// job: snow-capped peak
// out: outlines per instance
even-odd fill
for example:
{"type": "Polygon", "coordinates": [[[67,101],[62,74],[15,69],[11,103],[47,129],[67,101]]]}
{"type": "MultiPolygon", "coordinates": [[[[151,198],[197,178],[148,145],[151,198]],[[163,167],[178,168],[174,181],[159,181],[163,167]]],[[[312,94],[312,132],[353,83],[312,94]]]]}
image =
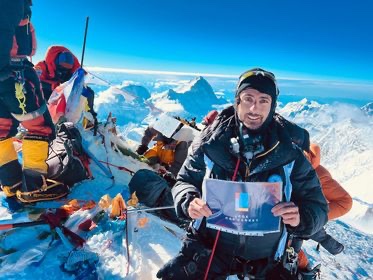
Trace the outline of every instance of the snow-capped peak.
{"type": "Polygon", "coordinates": [[[195,90],[200,91],[203,89],[208,92],[212,92],[213,94],[213,90],[210,84],[201,76],[197,77],[188,82],[187,84],[181,85],[173,90],[175,92],[180,94],[184,94],[195,90]]]}
{"type": "Polygon", "coordinates": [[[322,108],[322,105],[321,105],[315,101],[310,101],[306,99],[308,98],[303,98],[301,101],[297,102],[291,102],[287,104],[281,109],[281,113],[285,116],[293,118],[297,116],[297,115],[301,115],[307,113],[316,111],[321,108],[322,108]]]}
{"type": "Polygon", "coordinates": [[[166,96],[170,100],[175,101],[181,104],[184,109],[180,114],[184,117],[197,117],[197,120],[201,120],[203,116],[213,109],[212,105],[219,105],[227,102],[222,99],[218,99],[214,92],[213,88],[211,86],[204,78],[200,76],[193,79],[187,83],[176,88],[168,90],[166,96]]]}
{"type": "Polygon", "coordinates": [[[361,108],[363,111],[368,112],[366,113],[370,116],[373,116],[373,102],[369,102],[371,103],[368,103],[361,108]]]}

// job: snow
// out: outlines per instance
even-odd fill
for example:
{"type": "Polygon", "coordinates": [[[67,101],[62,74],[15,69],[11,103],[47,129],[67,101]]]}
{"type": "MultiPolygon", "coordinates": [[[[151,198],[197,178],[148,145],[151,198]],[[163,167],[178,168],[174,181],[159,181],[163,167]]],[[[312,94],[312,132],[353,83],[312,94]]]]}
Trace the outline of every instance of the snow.
{"type": "Polygon", "coordinates": [[[279,110],[280,113],[309,130],[312,140],[321,146],[321,164],[327,168],[333,176],[350,194],[354,199],[352,210],[340,219],[347,222],[355,227],[369,234],[373,233],[373,221],[372,208],[373,190],[372,186],[373,178],[373,134],[372,117],[364,113],[364,110],[350,104],[336,103],[322,105],[314,101],[310,101],[304,99],[297,103],[289,103],[279,110]]]}
{"type": "MultiPolygon", "coordinates": [[[[354,199],[353,209],[342,218],[328,223],[326,231],[345,245],[345,252],[333,257],[323,249],[316,251],[316,242],[306,240],[304,247],[313,264],[322,263],[322,279],[371,279],[373,275],[373,235],[373,190],[372,186],[373,178],[373,118],[364,108],[372,108],[369,104],[361,109],[355,105],[338,103],[323,104],[309,98],[296,102],[284,103],[278,111],[291,120],[309,129],[313,141],[321,144],[322,154],[321,162],[351,195],[354,199]]],[[[95,104],[100,120],[105,121],[109,111],[117,118],[119,137],[112,139],[116,144],[135,149],[145,128],[162,111],[172,114],[184,113],[186,117],[192,115],[185,110],[192,104],[206,103],[203,106],[193,106],[193,114],[197,114],[200,121],[210,108],[221,108],[226,105],[221,103],[207,80],[199,78],[188,80],[180,76],[176,78],[148,78],[142,83],[124,73],[104,73],[96,72],[98,76],[106,74],[112,87],[97,86],[95,104]],[[130,94],[139,97],[129,103],[121,91],[123,89],[130,94]],[[190,103],[198,98],[199,102],[190,103]]],[[[95,229],[87,233],[77,231],[87,242],[83,249],[75,253],[84,254],[93,259],[97,258],[97,274],[99,279],[156,279],[155,275],[160,267],[177,254],[181,246],[183,231],[174,225],[148,213],[136,212],[128,215],[127,224],[103,218],[95,229]],[[129,240],[130,268],[127,272],[126,226],[129,240]],[[169,232],[165,227],[172,229],[176,236],[169,232]]],[[[5,254],[0,249],[0,279],[75,279],[74,275],[64,272],[60,267],[71,255],[71,251],[59,240],[52,241],[48,225],[42,225],[29,228],[19,228],[8,231],[0,231],[0,248],[7,250],[15,249],[14,253],[5,254]]],[[[120,192],[128,200],[128,183],[131,177],[130,173],[110,166],[114,180],[105,175],[94,162],[89,165],[94,176],[94,180],[86,180],[74,186],[68,198],[99,200],[101,196],[108,194],[113,197],[120,192]]],[[[133,171],[143,168],[150,168],[145,164],[114,151],[111,147],[110,140],[113,136],[105,132],[105,145],[102,144],[102,138],[80,128],[87,147],[98,159],[119,166],[124,166],[133,171]]],[[[76,230],[76,224],[93,213],[86,210],[77,212],[65,224],[76,230]]],[[[26,214],[13,215],[4,207],[0,205],[0,216],[2,220],[16,218],[20,221],[27,220],[26,214]]],[[[220,77],[218,92],[219,97],[232,93],[232,88],[223,88],[224,77],[220,77]]],[[[56,202],[37,203],[36,207],[56,207],[60,205],[56,202]]],[[[232,77],[226,77],[227,85],[232,83],[232,77]]]]}
{"type": "Polygon", "coordinates": [[[373,115],[373,102],[371,102],[365,105],[361,108],[364,112],[365,110],[367,114],[371,116],[373,115]]]}

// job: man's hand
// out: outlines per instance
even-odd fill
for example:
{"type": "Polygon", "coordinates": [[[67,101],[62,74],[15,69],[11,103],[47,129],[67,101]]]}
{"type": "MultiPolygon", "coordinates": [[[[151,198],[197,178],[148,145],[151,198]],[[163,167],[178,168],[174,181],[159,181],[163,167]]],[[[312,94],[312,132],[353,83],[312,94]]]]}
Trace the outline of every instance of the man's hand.
{"type": "Polygon", "coordinates": [[[279,216],[283,219],[283,223],[291,226],[294,227],[298,226],[300,222],[300,218],[299,209],[293,202],[281,202],[272,208],[272,212],[275,217],[279,216]]]}
{"type": "Polygon", "coordinates": [[[193,219],[199,219],[204,217],[208,217],[213,214],[207,205],[202,199],[198,198],[194,198],[190,203],[188,208],[188,212],[189,216],[193,219]]]}

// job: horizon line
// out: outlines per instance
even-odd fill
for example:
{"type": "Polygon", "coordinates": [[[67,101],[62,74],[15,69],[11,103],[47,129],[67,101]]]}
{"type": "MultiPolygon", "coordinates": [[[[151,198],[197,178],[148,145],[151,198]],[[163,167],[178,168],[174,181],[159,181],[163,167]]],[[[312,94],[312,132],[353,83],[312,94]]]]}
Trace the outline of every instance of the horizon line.
{"type": "Polygon", "coordinates": [[[212,77],[229,78],[233,78],[238,79],[238,75],[218,74],[211,73],[187,72],[170,71],[152,70],[140,70],[136,69],[118,68],[101,67],[93,66],[88,66],[87,69],[91,71],[113,72],[118,73],[144,74],[159,75],[166,75],[187,76],[193,76],[212,77]]]}
{"type": "MultiPolygon", "coordinates": [[[[224,78],[231,78],[237,80],[240,74],[235,75],[231,74],[202,73],[200,72],[183,72],[175,71],[153,70],[145,70],[122,68],[103,67],[97,66],[88,66],[85,68],[91,71],[112,72],[117,73],[144,74],[159,75],[191,76],[213,77],[224,78]]],[[[313,77],[315,78],[309,77],[310,78],[300,77],[277,76],[276,80],[281,81],[279,80],[288,81],[302,81],[325,82],[336,82],[340,84],[356,84],[368,86],[370,87],[373,86],[373,82],[365,80],[355,80],[328,78],[319,78],[313,77]]]]}

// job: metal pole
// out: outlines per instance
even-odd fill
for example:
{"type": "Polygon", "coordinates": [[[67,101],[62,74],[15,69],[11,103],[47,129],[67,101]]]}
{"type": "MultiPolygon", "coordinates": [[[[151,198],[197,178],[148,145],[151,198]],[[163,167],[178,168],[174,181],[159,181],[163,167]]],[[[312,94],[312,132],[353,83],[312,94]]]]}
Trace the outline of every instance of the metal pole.
{"type": "Polygon", "coordinates": [[[86,18],[86,23],[84,36],[83,47],[81,61],[81,68],[83,68],[84,57],[85,53],[86,41],[87,33],[88,29],[89,17],[86,18]]]}
{"type": "Polygon", "coordinates": [[[131,209],[127,210],[127,213],[131,213],[144,212],[148,212],[161,210],[174,209],[174,206],[165,206],[161,207],[149,208],[135,209],[131,209]]]}

